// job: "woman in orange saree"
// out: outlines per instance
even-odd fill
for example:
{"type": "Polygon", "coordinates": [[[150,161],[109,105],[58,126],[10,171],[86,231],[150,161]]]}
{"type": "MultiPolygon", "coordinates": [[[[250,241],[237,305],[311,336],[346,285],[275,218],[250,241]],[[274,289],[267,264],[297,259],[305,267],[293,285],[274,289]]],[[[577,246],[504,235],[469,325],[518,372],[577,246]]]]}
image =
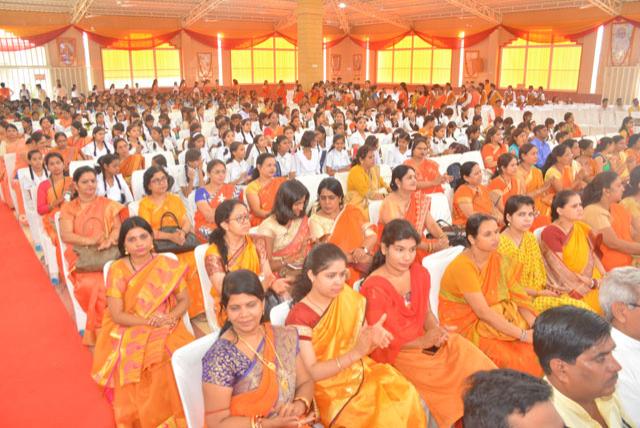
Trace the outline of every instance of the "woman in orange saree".
{"type": "Polygon", "coordinates": [[[520,266],[497,252],[499,241],[499,230],[496,220],[486,215],[476,214],[469,219],[466,226],[467,236],[471,246],[453,260],[446,269],[442,278],[439,299],[439,317],[442,324],[458,328],[456,332],[470,340],[477,346],[500,368],[510,368],[538,376],[543,374],[532,346],[532,328],[536,315],[530,298],[520,283],[520,266]]]}
{"type": "Polygon", "coordinates": [[[55,134],[55,149],[52,150],[59,153],[63,156],[65,167],[65,171],[68,171],[70,162],[83,159],[82,155],[80,151],[79,147],[68,144],[68,140],[66,134],[59,132],[55,134]]]}
{"type": "Polygon", "coordinates": [[[404,164],[414,168],[418,182],[417,187],[420,192],[426,194],[443,192],[442,184],[448,182],[450,177],[446,175],[441,175],[439,171],[439,167],[437,163],[427,158],[429,149],[426,138],[421,137],[414,137],[414,141],[411,147],[411,158],[405,161],[404,164]]]}
{"type": "Polygon", "coordinates": [[[470,216],[476,213],[481,213],[490,215],[502,222],[500,213],[496,207],[492,203],[488,189],[482,183],[482,171],[477,163],[470,161],[463,164],[460,169],[461,176],[455,189],[453,201],[453,225],[464,226],[470,216]]]}
{"type": "Polygon", "coordinates": [[[185,281],[186,267],[171,258],[153,253],[153,232],[149,224],[140,217],[131,217],[123,223],[118,241],[122,257],[114,262],[109,270],[106,287],[108,309],[104,315],[94,354],[92,377],[99,384],[112,392],[114,413],[117,426],[187,427],[171,364],[171,356],[175,350],[194,340],[181,320],[188,307],[188,298],[185,281]]]}
{"type": "MultiPolygon", "coordinates": [[[[191,223],[185,207],[180,197],[168,191],[169,176],[165,170],[157,167],[151,167],[146,170],[143,178],[144,188],[147,195],[141,201],[139,207],[139,215],[149,223],[154,231],[154,239],[167,239],[181,246],[184,242],[186,233],[191,232],[191,223]],[[159,230],[164,226],[172,226],[180,228],[175,232],[170,233],[159,230]],[[167,213],[172,213],[179,224],[174,221],[167,213]]],[[[193,318],[200,314],[204,313],[203,297],[195,261],[193,250],[177,254],[179,261],[189,268],[185,277],[189,294],[189,317],[193,318]]]]}
{"type": "Polygon", "coordinates": [[[319,208],[309,219],[310,234],[312,239],[319,242],[329,242],[338,246],[346,254],[350,274],[346,282],[352,286],[364,273],[369,271],[374,249],[377,244],[377,238],[376,227],[366,220],[359,209],[352,205],[344,204],[344,194],[341,184],[334,177],[327,177],[321,181],[318,187],[318,194],[319,208]]]}
{"type": "Polygon", "coordinates": [[[394,336],[388,348],[374,350],[371,357],[378,362],[391,364],[414,384],[440,427],[450,427],[463,416],[462,396],[468,376],[478,371],[495,369],[495,364],[468,340],[457,334],[451,334],[439,324],[430,307],[429,298],[430,279],[428,271],[410,256],[416,251],[421,238],[409,222],[397,218],[387,225],[383,234],[381,247],[376,256],[377,263],[363,284],[360,291],[367,299],[366,318],[368,323],[373,323],[386,313],[387,318],[383,326],[394,336]]]}
{"type": "Polygon", "coordinates": [[[309,427],[315,421],[315,410],[313,404],[313,383],[299,353],[299,340],[295,329],[262,322],[265,294],[258,278],[254,273],[246,270],[239,270],[228,274],[224,279],[222,304],[228,320],[220,332],[219,339],[215,341],[202,360],[202,376],[206,427],[213,428],[222,426],[281,427],[309,427]]]}
{"type": "Polygon", "coordinates": [[[75,171],[73,179],[78,196],[70,202],[62,205],[60,219],[60,233],[62,241],[68,246],[63,256],[67,261],[70,272],[69,276],[74,288],[74,294],[78,302],[87,315],[87,322],[83,338],[83,343],[94,346],[106,303],[104,281],[102,270],[95,272],[78,272],[75,265],[79,259],[78,254],[72,250],[74,246],[96,246],[100,250],[105,250],[116,245],[121,223],[119,214],[123,206],[104,197],[96,196],[97,187],[95,170],[90,167],[81,167],[75,171]]]}
{"type": "Polygon", "coordinates": [[[131,177],[134,171],[144,169],[144,157],[140,153],[130,154],[129,142],[121,138],[116,138],[113,143],[115,152],[120,160],[120,172],[123,176],[129,185],[131,185],[131,177]]]}
{"type": "MultiPolygon", "coordinates": [[[[579,190],[582,186],[582,181],[577,179],[576,175],[572,167],[573,155],[572,150],[567,146],[562,144],[555,147],[548,156],[542,169],[545,183],[549,183],[548,196],[543,200],[547,201],[561,190],[579,190]]],[[[544,207],[544,211],[540,214],[550,216],[551,210],[551,206],[549,205],[544,207]]]]}
{"type": "Polygon", "coordinates": [[[520,161],[517,171],[517,177],[519,181],[519,187],[524,194],[534,199],[537,214],[532,226],[532,230],[551,223],[550,214],[545,214],[550,206],[553,196],[550,196],[547,191],[551,184],[545,182],[541,171],[535,165],[538,160],[538,150],[536,146],[529,143],[525,143],[520,147],[519,154],[520,161]]]}
{"type": "Polygon", "coordinates": [[[207,165],[208,182],[203,186],[196,189],[195,194],[196,211],[194,220],[195,224],[195,232],[198,238],[203,242],[208,242],[210,235],[216,227],[215,218],[215,213],[218,206],[225,201],[234,198],[236,186],[231,184],[225,184],[226,166],[223,161],[217,159],[210,161],[207,165]]]}
{"type": "Polygon", "coordinates": [[[376,362],[368,356],[377,348],[387,348],[393,336],[381,325],[385,322],[385,315],[370,325],[365,320],[366,300],[363,296],[344,284],[346,273],[346,258],[339,248],[332,244],[326,243],[315,246],[305,258],[304,269],[294,285],[293,294],[295,304],[287,317],[286,324],[296,326],[300,337],[300,354],[315,383],[315,396],[321,421],[324,426],[351,428],[366,427],[426,427],[426,419],[419,395],[414,386],[389,364],[376,362]]]}
{"type": "Polygon", "coordinates": [[[495,172],[488,186],[493,205],[497,208],[500,213],[503,213],[506,202],[511,196],[523,193],[517,178],[517,160],[515,155],[511,153],[506,153],[499,156],[495,172]]]}
{"type": "Polygon", "coordinates": [[[584,190],[582,200],[584,207],[584,220],[596,234],[601,235],[602,239],[598,248],[601,254],[602,265],[607,272],[616,267],[632,265],[634,256],[640,255],[640,236],[637,219],[632,219],[630,213],[620,202],[622,198],[624,189],[621,178],[614,171],[606,171],[597,175],[584,190]]]}
{"type": "Polygon", "coordinates": [[[503,141],[502,131],[495,127],[492,127],[487,131],[484,145],[482,146],[481,153],[485,168],[494,173],[496,168],[498,157],[502,154],[507,153],[508,149],[503,141]]]}
{"type": "Polygon", "coordinates": [[[416,253],[416,260],[419,264],[425,256],[449,247],[448,237],[433,218],[430,213],[431,198],[426,194],[417,191],[417,181],[416,174],[412,167],[405,165],[399,165],[393,171],[391,181],[392,192],[385,198],[380,208],[380,221],[378,227],[378,236],[382,236],[384,228],[394,219],[405,219],[409,221],[421,236],[416,253]],[[426,233],[430,234],[434,238],[426,238],[426,233]]]}
{"type": "Polygon", "coordinates": [[[276,160],[274,155],[270,153],[264,153],[259,155],[256,161],[256,166],[253,172],[252,180],[247,186],[245,190],[247,202],[251,212],[251,226],[257,226],[273,211],[276,194],[281,185],[286,181],[286,177],[274,177],[276,170],[276,160]]]}

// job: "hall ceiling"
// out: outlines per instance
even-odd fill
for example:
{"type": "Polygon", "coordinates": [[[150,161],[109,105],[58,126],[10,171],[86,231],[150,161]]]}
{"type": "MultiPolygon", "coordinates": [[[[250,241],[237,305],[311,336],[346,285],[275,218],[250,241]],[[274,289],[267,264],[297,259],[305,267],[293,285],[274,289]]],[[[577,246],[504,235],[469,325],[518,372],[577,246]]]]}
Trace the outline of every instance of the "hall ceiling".
{"type": "MultiPolygon", "coordinates": [[[[500,22],[502,15],[517,12],[543,10],[565,10],[567,14],[572,9],[594,9],[610,15],[618,14],[623,4],[637,0],[350,0],[324,0],[324,23],[345,30],[359,26],[373,24],[390,24],[402,28],[410,28],[413,22],[427,20],[431,18],[461,18],[476,17],[494,23],[500,22]]],[[[9,0],[0,2],[0,10],[69,13],[72,22],[80,22],[84,18],[94,18],[103,15],[175,18],[185,26],[198,22],[237,21],[271,23],[277,29],[286,27],[295,23],[296,0],[80,0],[9,0]]]]}

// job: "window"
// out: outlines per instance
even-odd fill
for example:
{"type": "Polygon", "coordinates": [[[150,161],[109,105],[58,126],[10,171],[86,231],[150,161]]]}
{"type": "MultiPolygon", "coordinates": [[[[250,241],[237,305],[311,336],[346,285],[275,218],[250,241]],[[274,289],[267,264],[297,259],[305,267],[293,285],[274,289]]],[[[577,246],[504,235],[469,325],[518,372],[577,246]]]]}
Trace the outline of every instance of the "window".
{"type": "MultiPolygon", "coordinates": [[[[0,82],[5,82],[6,87],[10,88],[14,93],[11,99],[18,99],[21,84],[25,84],[32,97],[37,97],[35,90],[35,84],[41,84],[43,89],[50,95],[52,90],[50,70],[44,46],[30,48],[32,49],[0,51],[0,82]]],[[[30,42],[17,37],[12,33],[0,29],[0,45],[6,48],[28,47],[31,46],[30,42]]]]}
{"type": "Polygon", "coordinates": [[[107,89],[112,83],[119,88],[137,83],[142,87],[150,87],[154,79],[158,79],[158,86],[170,87],[175,82],[180,82],[181,78],[180,57],[180,50],[167,43],[164,43],[152,49],[136,50],[102,49],[102,57],[104,85],[107,89]]]}
{"type": "Polygon", "coordinates": [[[391,47],[383,50],[379,50],[377,54],[377,81],[381,83],[399,83],[403,82],[417,84],[442,84],[450,82],[452,53],[451,49],[437,49],[416,35],[411,35],[404,38],[391,47]]]}
{"type": "Polygon", "coordinates": [[[572,42],[554,41],[547,43],[540,43],[529,41],[525,39],[518,39],[501,48],[500,87],[515,86],[527,86],[541,87],[552,90],[577,91],[582,47],[572,42]]]}
{"type": "Polygon", "coordinates": [[[291,83],[296,81],[297,77],[297,47],[282,37],[271,37],[266,40],[247,49],[237,50],[231,50],[231,56],[232,78],[237,80],[241,84],[262,84],[265,80],[271,83],[276,83],[281,80],[286,83],[291,83]]]}

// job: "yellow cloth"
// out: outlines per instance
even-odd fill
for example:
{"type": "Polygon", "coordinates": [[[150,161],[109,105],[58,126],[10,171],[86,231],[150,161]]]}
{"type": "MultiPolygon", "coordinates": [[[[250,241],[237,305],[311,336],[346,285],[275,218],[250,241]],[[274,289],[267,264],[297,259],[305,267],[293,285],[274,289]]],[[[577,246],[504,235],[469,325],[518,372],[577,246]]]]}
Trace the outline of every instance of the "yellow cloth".
{"type": "MultiPolygon", "coordinates": [[[[176,225],[170,217],[166,217],[162,226],[180,226],[188,213],[180,197],[168,192],[162,206],[156,206],[152,199],[148,196],[144,197],[140,202],[138,215],[146,220],[151,226],[154,231],[160,230],[162,216],[169,211],[174,214],[180,224],[176,225]]],[[[180,262],[188,267],[186,278],[189,295],[190,304],[189,309],[189,316],[192,318],[204,312],[204,306],[202,293],[193,251],[176,254],[180,262]]]]}
{"type": "Polygon", "coordinates": [[[347,182],[347,186],[346,203],[351,204],[357,207],[361,210],[367,221],[369,221],[368,200],[374,195],[379,193],[381,189],[388,189],[388,186],[380,176],[379,166],[374,166],[367,173],[361,165],[354,165],[349,172],[347,182]]]}
{"type": "MultiPolygon", "coordinates": [[[[315,395],[322,423],[326,426],[350,428],[361,427],[379,428],[398,427],[426,427],[426,419],[417,389],[390,365],[377,363],[367,356],[331,377],[315,383],[315,395]]],[[[318,361],[330,361],[352,349],[356,342],[360,329],[364,323],[366,300],[362,295],[345,286],[340,294],[336,297],[320,320],[313,329],[312,343],[318,361]]]]}
{"type": "MultiPolygon", "coordinates": [[[[567,427],[576,428],[602,428],[599,422],[593,419],[582,406],[564,395],[554,387],[552,386],[553,390],[552,401],[556,409],[562,418],[567,427]]],[[[601,415],[607,424],[608,428],[624,428],[623,419],[629,426],[634,427],[630,418],[626,416],[618,399],[615,394],[611,396],[595,399],[596,405],[601,415]]]]}

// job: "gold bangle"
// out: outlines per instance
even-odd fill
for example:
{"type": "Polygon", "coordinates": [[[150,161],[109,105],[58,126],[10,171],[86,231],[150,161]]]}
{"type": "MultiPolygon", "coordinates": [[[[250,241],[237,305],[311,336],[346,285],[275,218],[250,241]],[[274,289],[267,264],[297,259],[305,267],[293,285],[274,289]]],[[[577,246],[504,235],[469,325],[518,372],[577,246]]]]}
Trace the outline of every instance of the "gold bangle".
{"type": "Polygon", "coordinates": [[[304,406],[305,406],[305,410],[304,415],[308,414],[311,407],[311,405],[310,401],[303,397],[299,396],[294,398],[293,403],[297,402],[295,401],[299,401],[303,402],[304,406]]]}
{"type": "Polygon", "coordinates": [[[338,367],[339,371],[342,371],[343,369],[343,368],[339,360],[339,357],[336,357],[335,359],[337,367],[338,367]]]}

